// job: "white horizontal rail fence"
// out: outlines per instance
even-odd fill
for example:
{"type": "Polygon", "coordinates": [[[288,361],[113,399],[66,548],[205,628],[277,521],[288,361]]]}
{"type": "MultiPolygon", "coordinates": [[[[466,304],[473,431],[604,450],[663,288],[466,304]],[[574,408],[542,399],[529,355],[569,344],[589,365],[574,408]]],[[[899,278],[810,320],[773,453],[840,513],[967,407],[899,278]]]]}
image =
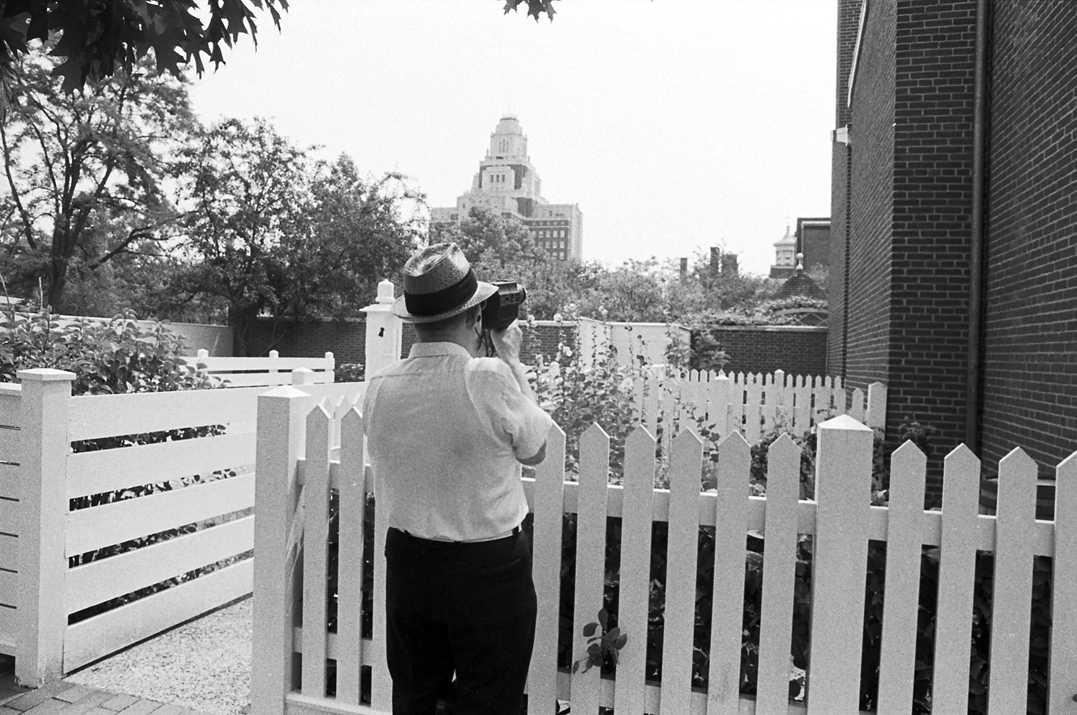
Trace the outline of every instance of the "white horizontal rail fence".
{"type": "MultiPolygon", "coordinates": [[[[14,467],[18,501],[0,500],[3,533],[16,523],[17,568],[0,567],[0,640],[13,641],[18,678],[25,684],[42,683],[251,592],[253,568],[249,553],[254,547],[254,501],[257,398],[266,388],[246,388],[71,397],[72,373],[50,370],[20,371],[21,392],[0,392],[0,410],[18,399],[19,466],[14,467]],[[191,430],[220,426],[204,436],[73,452],[72,443],[175,430],[191,430]],[[98,505],[69,510],[71,499],[118,493],[119,499],[90,499],[98,505]],[[136,600],[129,594],[167,581],[174,585],[136,600]],[[79,613],[116,599],[129,601],[94,615],[79,613]],[[212,565],[219,568],[195,577],[190,572],[212,565]],[[138,487],[156,484],[156,488],[136,497],[138,487]],[[9,620],[18,613],[12,640],[9,620]],[[78,612],[81,618],[69,626],[69,616],[78,612]],[[114,555],[100,552],[122,544],[114,555]],[[12,589],[16,611],[10,608],[12,589]]],[[[358,396],[365,383],[309,384],[311,372],[298,369],[291,374],[305,394],[358,396]]],[[[5,559],[12,539],[3,539],[5,559]]]]}
{"type": "Polygon", "coordinates": [[[731,431],[741,432],[750,444],[758,443],[762,435],[775,430],[802,436],[830,417],[847,414],[875,429],[885,429],[887,392],[883,383],[871,383],[866,394],[859,388],[847,392],[840,377],[814,377],[787,375],[779,370],[772,374],[730,374],[694,370],[681,372],[668,367],[656,367],[634,380],[636,419],[659,439],[662,452],[667,455],[674,435],[685,429],[697,430],[701,422],[714,435],[724,437],[731,431]]]}
{"type": "MultiPolygon", "coordinates": [[[[1070,713],[1077,688],[1077,610],[1070,607],[1077,588],[1077,453],[1059,465],[1055,522],[1035,521],[1036,465],[1019,449],[1002,460],[998,517],[977,514],[980,462],[962,445],[945,459],[943,511],[923,511],[926,459],[913,444],[905,444],[893,455],[890,507],[869,505],[873,431],[846,414],[819,425],[815,501],[799,500],[800,449],[786,434],[769,447],[766,498],[749,496],[750,447],[738,432],[720,441],[718,489],[701,494],[702,442],[686,431],[673,441],[669,489],[654,489],[656,443],[641,427],[627,438],[624,485],[608,485],[609,439],[594,425],[581,437],[579,482],[564,481],[564,433],[551,429],[546,458],[525,488],[534,518],[533,572],[538,598],[537,633],[528,685],[530,713],[549,715],[556,699],[570,701],[573,714],[597,715],[601,706],[623,713],[723,714],[858,713],[868,541],[888,542],[877,711],[884,715],[911,711],[922,546],[938,547],[940,554],[934,664],[933,711],[960,714],[967,710],[976,551],[995,552],[994,598],[988,707],[991,713],[1025,712],[1034,556],[1054,557],[1048,714],[1070,713]],[[577,513],[572,659],[582,658],[587,646],[581,630],[603,606],[607,517],[621,518],[618,625],[628,638],[612,680],[595,669],[574,673],[558,664],[563,516],[577,513]],[[752,700],[739,695],[746,536],[750,531],[765,536],[756,693],[752,700]],[[813,535],[811,639],[807,702],[790,702],[791,652],[798,536],[813,535]],[[645,680],[652,550],[651,526],[667,521],[666,577],[661,683],[645,680]],[[708,687],[692,687],[697,571],[700,527],[714,529],[713,604],[706,657],[708,687]]],[[[260,398],[257,495],[258,521],[252,698],[254,715],[389,712],[391,687],[384,663],[382,523],[375,508],[373,584],[362,584],[364,506],[371,483],[363,467],[362,416],[348,405],[317,405],[297,390],[282,388],[260,398]],[[337,595],[326,590],[330,490],[339,490],[341,523],[337,595]],[[373,592],[372,639],[360,638],[360,596],[365,587],[373,592]],[[326,631],[325,603],[335,596],[340,616],[336,633],[326,631]],[[360,704],[363,667],[371,667],[369,704],[360,704]],[[326,680],[327,661],[335,661],[335,696],[326,680]],[[343,446],[334,459],[338,422],[343,446]]]]}
{"type": "Polygon", "coordinates": [[[15,655],[16,629],[16,575],[19,569],[18,558],[19,531],[18,516],[19,495],[18,482],[19,443],[21,420],[21,385],[0,384],[0,654],[15,655]]]}
{"type": "Polygon", "coordinates": [[[323,358],[305,357],[281,358],[276,350],[271,350],[268,357],[211,357],[206,349],[199,349],[195,357],[183,358],[189,365],[203,367],[209,374],[222,380],[227,387],[278,386],[293,383],[292,370],[305,369],[312,373],[311,384],[332,384],[335,378],[335,359],[332,352],[326,352],[323,358]]]}

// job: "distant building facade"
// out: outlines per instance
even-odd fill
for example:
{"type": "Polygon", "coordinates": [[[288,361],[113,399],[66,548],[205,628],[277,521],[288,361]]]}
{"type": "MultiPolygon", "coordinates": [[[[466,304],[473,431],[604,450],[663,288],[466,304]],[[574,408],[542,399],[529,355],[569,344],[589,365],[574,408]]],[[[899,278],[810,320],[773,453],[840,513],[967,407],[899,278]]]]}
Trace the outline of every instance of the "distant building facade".
{"type": "Polygon", "coordinates": [[[508,115],[501,118],[490,139],[490,145],[469,190],[458,197],[454,208],[431,208],[431,225],[455,223],[464,220],[472,208],[480,208],[503,217],[519,220],[530,232],[537,244],[556,260],[582,259],[582,213],[577,204],[550,204],[541,196],[541,179],[530,161],[527,150],[527,139],[516,117],[508,115]]]}
{"type": "Polygon", "coordinates": [[[799,263],[806,271],[817,267],[826,269],[829,265],[831,222],[829,218],[797,218],[795,233],[788,224],[785,235],[773,244],[775,248],[775,263],[770,267],[770,278],[789,279],[794,273],[799,263]]]}

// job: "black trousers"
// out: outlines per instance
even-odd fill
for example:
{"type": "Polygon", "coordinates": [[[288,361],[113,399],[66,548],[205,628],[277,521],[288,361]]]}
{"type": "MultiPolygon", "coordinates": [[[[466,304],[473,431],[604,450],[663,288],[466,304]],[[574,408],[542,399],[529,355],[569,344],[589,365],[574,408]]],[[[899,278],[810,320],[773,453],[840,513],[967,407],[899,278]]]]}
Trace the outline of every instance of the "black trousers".
{"type": "Polygon", "coordinates": [[[531,552],[527,532],[488,542],[456,543],[426,540],[389,528],[385,547],[386,567],[387,663],[393,682],[393,715],[432,715],[439,699],[451,700],[452,715],[519,715],[534,641],[537,601],[531,574],[531,552]]]}

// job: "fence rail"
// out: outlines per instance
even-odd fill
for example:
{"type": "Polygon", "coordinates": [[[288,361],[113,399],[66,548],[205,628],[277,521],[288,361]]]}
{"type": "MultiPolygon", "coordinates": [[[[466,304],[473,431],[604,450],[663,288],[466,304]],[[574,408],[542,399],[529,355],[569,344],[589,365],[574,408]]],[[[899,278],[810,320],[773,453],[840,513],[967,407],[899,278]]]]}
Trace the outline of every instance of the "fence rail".
{"type": "MultiPolygon", "coordinates": [[[[39,684],[251,592],[253,569],[257,397],[266,387],[71,397],[72,374],[54,370],[20,371],[21,385],[0,385],[0,652],[15,655],[17,677],[25,684],[39,684]]],[[[313,384],[314,372],[296,369],[286,373],[307,396],[360,396],[364,383],[313,384]]]]}
{"type": "Polygon", "coordinates": [[[335,359],[332,352],[326,352],[323,358],[301,357],[281,358],[276,350],[272,350],[267,357],[211,357],[206,349],[199,349],[196,356],[183,358],[190,365],[196,365],[207,370],[209,374],[220,379],[229,387],[275,386],[293,384],[292,370],[304,369],[313,373],[310,383],[317,384],[333,383],[335,378],[335,359]]]}
{"type": "Polygon", "coordinates": [[[698,431],[702,426],[713,434],[723,437],[731,431],[738,431],[753,445],[769,432],[782,431],[801,436],[829,418],[847,414],[875,429],[885,429],[887,393],[883,383],[872,383],[866,392],[859,388],[847,390],[840,377],[786,375],[780,370],[768,375],[739,373],[731,374],[692,370],[682,372],[666,366],[657,366],[634,380],[634,415],[661,443],[667,451],[675,434],[689,428],[698,431]]]}
{"type": "MultiPolygon", "coordinates": [[[[847,415],[828,420],[819,426],[815,500],[799,500],[800,448],[786,435],[769,447],[766,497],[749,497],[750,446],[739,433],[732,433],[719,444],[717,489],[701,493],[702,442],[688,431],[677,436],[672,447],[669,490],[654,489],[656,442],[642,427],[628,437],[623,485],[608,485],[609,439],[595,426],[581,437],[579,482],[565,482],[563,433],[552,428],[545,460],[525,487],[533,518],[533,574],[538,595],[537,633],[528,685],[529,712],[547,714],[558,700],[571,700],[572,712],[597,714],[602,706],[626,713],[858,713],[868,541],[887,542],[877,712],[908,713],[912,708],[923,547],[937,548],[939,567],[932,711],[966,712],[969,702],[969,652],[977,550],[993,553],[995,566],[987,706],[990,712],[1024,712],[1028,695],[1033,558],[1052,558],[1052,603],[1069,603],[1077,583],[1077,453],[1059,466],[1055,522],[1035,521],[1035,464],[1019,449],[1002,461],[998,517],[977,514],[980,463],[963,445],[945,459],[943,511],[923,511],[926,458],[910,443],[893,453],[890,506],[869,505],[873,431],[847,415]],[[608,551],[606,520],[620,518],[618,625],[629,636],[612,681],[595,669],[571,674],[558,647],[561,618],[572,619],[571,660],[586,651],[582,628],[603,606],[608,551]],[[764,538],[755,697],[741,696],[746,537],[764,538]],[[790,683],[802,675],[792,667],[791,623],[797,598],[798,551],[803,536],[811,537],[810,662],[806,664],[807,701],[790,701],[790,683]],[[665,578],[660,682],[646,680],[647,636],[652,605],[652,526],[666,523],[665,578]],[[560,614],[564,515],[576,513],[573,611],[560,614]],[[713,597],[702,657],[693,646],[699,569],[710,569],[713,597]],[[702,553],[696,546],[706,532],[714,548],[702,553]]],[[[253,714],[388,712],[391,686],[384,664],[383,573],[384,522],[374,506],[373,583],[364,582],[362,528],[371,481],[363,465],[361,414],[348,402],[319,405],[292,388],[280,388],[259,399],[258,472],[272,477],[257,482],[258,523],[254,613],[253,714]],[[341,529],[336,593],[329,589],[327,545],[332,539],[329,494],[338,491],[341,529]],[[371,639],[360,638],[363,591],[373,592],[371,639]],[[340,625],[329,633],[324,606],[336,602],[340,625]],[[327,661],[335,662],[335,684],[326,681],[327,661]]],[[[1046,713],[1062,715],[1077,692],[1077,610],[1056,606],[1048,643],[1049,671],[1034,675],[1046,681],[1046,713]]]]}

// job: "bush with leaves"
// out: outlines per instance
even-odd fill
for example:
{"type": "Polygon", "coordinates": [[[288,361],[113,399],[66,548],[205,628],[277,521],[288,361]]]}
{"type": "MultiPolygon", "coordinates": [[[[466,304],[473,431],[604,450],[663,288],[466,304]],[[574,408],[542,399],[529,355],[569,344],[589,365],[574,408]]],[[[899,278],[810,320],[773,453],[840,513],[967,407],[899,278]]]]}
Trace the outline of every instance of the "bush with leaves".
{"type": "MultiPolygon", "coordinates": [[[[74,396],[207,389],[221,386],[220,382],[202,370],[187,365],[181,357],[186,351],[183,339],[159,322],[146,327],[129,315],[106,320],[82,318],[60,318],[48,312],[12,312],[0,315],[0,382],[15,382],[20,369],[51,368],[73,372],[72,392],[74,396]]],[[[236,475],[231,469],[207,475],[196,475],[168,482],[152,483],[152,473],[147,475],[148,483],[121,490],[77,497],[70,500],[69,508],[74,511],[180,488],[193,484],[236,475]]],[[[196,427],[78,441],[71,444],[73,452],[84,452],[201,437],[224,433],[221,425],[206,425],[196,427]]],[[[69,558],[72,567],[195,531],[203,525],[189,524],[69,558]]],[[[209,566],[95,606],[70,616],[73,622],[175,585],[214,568],[209,566]]]]}

